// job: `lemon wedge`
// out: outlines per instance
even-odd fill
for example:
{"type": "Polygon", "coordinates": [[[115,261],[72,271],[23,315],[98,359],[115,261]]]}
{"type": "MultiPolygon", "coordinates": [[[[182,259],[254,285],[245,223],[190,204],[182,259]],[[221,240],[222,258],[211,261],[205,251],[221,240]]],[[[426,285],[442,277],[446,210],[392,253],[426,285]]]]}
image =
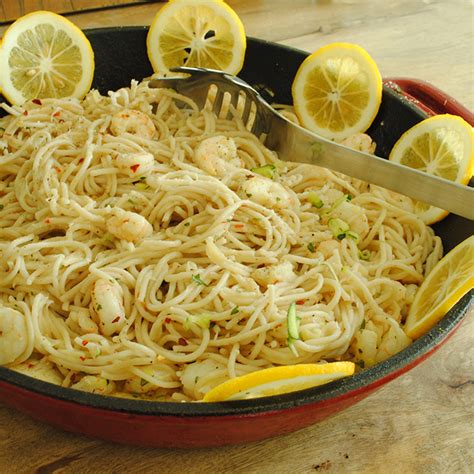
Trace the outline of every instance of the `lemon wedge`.
{"type": "Polygon", "coordinates": [[[246,39],[243,24],[235,12],[224,2],[220,0],[171,0],[162,8],[158,11],[150,27],[147,39],[147,48],[148,56],[155,72],[164,73],[169,72],[171,68],[180,66],[199,67],[221,70],[236,75],[243,66],[246,47],[246,39]]]}
{"type": "Polygon", "coordinates": [[[349,375],[354,374],[355,364],[351,362],[335,362],[324,364],[303,364],[274,367],[261,370],[228,380],[210,390],[204,397],[203,402],[215,402],[245,399],[277,395],[305,389],[321,385],[349,375]]]}
{"type": "Polygon", "coordinates": [[[449,252],[439,261],[419,288],[406,320],[404,328],[406,334],[412,339],[420,337],[434,326],[461,297],[474,287],[474,235],[462,242],[449,252]]]}
{"type": "MultiPolygon", "coordinates": [[[[432,116],[417,124],[404,133],[395,144],[389,156],[389,160],[462,184],[467,184],[471,177],[474,164],[474,137],[472,127],[460,117],[448,114],[432,116]]],[[[421,202],[415,202],[415,213],[428,225],[435,223],[447,216],[449,212],[421,202]]]]}
{"type": "Polygon", "coordinates": [[[348,43],[332,43],[321,48],[306,58],[300,66],[295,77],[292,87],[292,93],[295,111],[301,124],[305,127],[329,139],[340,141],[354,134],[366,131],[373,121],[379,109],[382,96],[382,78],[375,62],[365,50],[360,46],[348,43]]]}
{"type": "Polygon", "coordinates": [[[4,96],[13,104],[21,104],[27,100],[35,98],[56,98],[69,97],[82,98],[90,89],[94,73],[94,55],[90,43],[82,31],[66,18],[48,11],[37,11],[19,18],[6,31],[2,42],[0,58],[1,86],[4,96]]]}

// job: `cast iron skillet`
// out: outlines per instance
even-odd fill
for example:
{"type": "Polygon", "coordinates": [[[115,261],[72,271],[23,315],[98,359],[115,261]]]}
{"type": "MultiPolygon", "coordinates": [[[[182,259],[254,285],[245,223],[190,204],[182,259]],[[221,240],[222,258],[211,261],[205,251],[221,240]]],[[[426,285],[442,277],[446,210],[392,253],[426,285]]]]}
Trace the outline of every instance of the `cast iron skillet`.
{"type": "MultiPolygon", "coordinates": [[[[165,403],[107,397],[59,387],[0,367],[0,400],[35,417],[64,429],[123,443],[171,447],[208,446],[248,442],[295,430],[316,422],[357,402],[384,384],[418,364],[439,347],[461,322],[473,301],[472,291],[461,299],[431,331],[388,360],[349,378],[342,379],[323,386],[279,396],[222,403],[165,403]]],[[[93,86],[103,93],[129,85],[132,79],[142,79],[153,72],[147,57],[145,43],[147,27],[127,27],[86,30],[95,52],[96,68],[93,86]]],[[[245,63],[240,75],[243,79],[267,93],[271,91],[274,102],[291,104],[291,84],[297,69],[308,53],[249,37],[245,63]]],[[[368,132],[377,144],[377,154],[386,158],[395,141],[404,132],[427,115],[392,84],[384,87],[382,104],[379,113],[368,132]]],[[[451,214],[442,222],[434,226],[436,233],[441,236],[446,252],[474,232],[473,222],[451,214]]]]}

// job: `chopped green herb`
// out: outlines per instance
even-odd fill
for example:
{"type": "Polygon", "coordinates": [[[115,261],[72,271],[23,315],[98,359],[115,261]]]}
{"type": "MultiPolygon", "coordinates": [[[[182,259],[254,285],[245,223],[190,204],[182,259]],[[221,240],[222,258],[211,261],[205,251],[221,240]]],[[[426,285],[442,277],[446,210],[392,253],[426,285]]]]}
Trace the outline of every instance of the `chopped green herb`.
{"type": "Polygon", "coordinates": [[[147,383],[148,385],[148,381],[142,378],[140,380],[140,386],[142,386],[142,387],[146,385],[147,383]]]}
{"type": "Polygon", "coordinates": [[[251,171],[269,179],[274,179],[276,171],[276,166],[272,164],[268,164],[263,166],[251,168],[251,171]]]}
{"type": "Polygon", "coordinates": [[[365,329],[366,325],[366,322],[364,318],[360,326],[360,330],[361,330],[365,329]]]}
{"type": "Polygon", "coordinates": [[[357,365],[361,368],[365,368],[365,362],[362,360],[357,360],[359,361],[355,361],[356,366],[357,365]]]}
{"type": "Polygon", "coordinates": [[[133,205],[135,205],[135,203],[132,199],[128,199],[127,202],[133,205]]]}
{"type": "Polygon", "coordinates": [[[144,176],[140,177],[139,179],[144,181],[145,179],[146,181],[146,177],[144,176]]]}
{"type": "Polygon", "coordinates": [[[238,306],[237,306],[233,308],[230,314],[233,315],[237,314],[240,310],[238,306]]]}
{"type": "Polygon", "coordinates": [[[346,199],[347,201],[351,201],[353,199],[353,195],[349,194],[347,196],[346,194],[346,199]]]}
{"type": "Polygon", "coordinates": [[[348,237],[358,242],[360,238],[358,233],[357,233],[353,231],[347,231],[346,233],[346,237],[348,237]]]}
{"type": "Polygon", "coordinates": [[[209,286],[209,284],[204,282],[201,278],[200,275],[193,275],[191,279],[200,285],[209,286]]]}
{"type": "Polygon", "coordinates": [[[313,242],[310,242],[307,246],[308,250],[313,253],[315,252],[315,247],[313,242]]]}
{"type": "Polygon", "coordinates": [[[281,201],[281,198],[277,196],[276,199],[277,202],[281,201]]]}
{"type": "Polygon", "coordinates": [[[252,197],[252,194],[250,193],[246,193],[247,197],[250,198],[252,197]]]}
{"type": "Polygon", "coordinates": [[[328,226],[332,233],[334,237],[335,237],[339,240],[343,240],[346,236],[346,232],[350,230],[349,226],[346,222],[341,219],[337,218],[330,218],[328,222],[328,226]]]}
{"type": "Polygon", "coordinates": [[[3,210],[4,209],[4,205],[2,204],[0,204],[0,210],[3,210]]]}
{"type": "Polygon", "coordinates": [[[289,307],[287,315],[287,327],[288,335],[287,340],[288,346],[294,355],[298,357],[299,355],[294,345],[294,341],[295,341],[300,339],[299,332],[299,322],[300,318],[297,316],[296,309],[296,303],[292,302],[289,307]]]}
{"type": "Polygon", "coordinates": [[[190,222],[185,222],[187,223],[184,223],[185,228],[186,227],[190,226],[190,222]]]}
{"type": "Polygon", "coordinates": [[[203,329],[209,329],[210,325],[210,315],[208,314],[203,314],[199,315],[191,315],[185,318],[183,325],[184,330],[189,330],[191,326],[191,324],[195,324],[202,328],[203,329]]]}
{"type": "Polygon", "coordinates": [[[97,312],[98,311],[102,310],[102,305],[98,304],[96,308],[97,312]]]}
{"type": "Polygon", "coordinates": [[[137,188],[141,190],[146,190],[150,188],[151,187],[147,185],[146,182],[137,182],[136,185],[137,188]]]}
{"type": "Polygon", "coordinates": [[[289,307],[287,315],[287,323],[288,337],[294,340],[298,340],[300,338],[299,333],[299,319],[296,312],[296,303],[292,302],[289,307]]]}
{"type": "Polygon", "coordinates": [[[311,191],[311,192],[308,193],[308,200],[312,206],[313,206],[319,209],[323,207],[324,203],[321,199],[316,192],[311,191]]]}
{"type": "Polygon", "coordinates": [[[371,252],[368,250],[366,249],[362,251],[359,250],[359,255],[358,255],[360,260],[369,261],[371,256],[371,252]]]}
{"type": "Polygon", "coordinates": [[[311,152],[312,150],[312,155],[313,161],[318,159],[319,155],[324,151],[324,147],[321,143],[317,142],[315,142],[310,145],[311,152]]]}

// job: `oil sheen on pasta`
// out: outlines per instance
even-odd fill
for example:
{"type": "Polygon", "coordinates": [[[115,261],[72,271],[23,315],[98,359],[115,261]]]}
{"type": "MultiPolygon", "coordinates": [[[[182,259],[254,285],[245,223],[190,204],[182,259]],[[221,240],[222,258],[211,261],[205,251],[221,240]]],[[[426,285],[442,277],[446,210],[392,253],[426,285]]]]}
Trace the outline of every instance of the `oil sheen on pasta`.
{"type": "MultiPolygon", "coordinates": [[[[411,342],[400,328],[417,288],[442,254],[441,240],[412,213],[414,203],[408,198],[325,169],[282,162],[242,125],[237,116],[230,120],[216,118],[208,108],[200,112],[191,100],[167,89],[151,89],[144,83],[134,83],[104,97],[94,90],[83,100],[33,100],[20,107],[3,106],[8,115],[0,119],[0,363],[20,372],[67,387],[110,395],[172,401],[199,401],[210,388],[227,379],[275,365],[352,359],[361,367],[371,366],[404,348],[411,342]],[[288,337],[287,310],[295,302],[299,326],[298,338],[288,337]]],[[[347,144],[368,150],[372,146],[367,136],[350,138],[347,144]]]]}

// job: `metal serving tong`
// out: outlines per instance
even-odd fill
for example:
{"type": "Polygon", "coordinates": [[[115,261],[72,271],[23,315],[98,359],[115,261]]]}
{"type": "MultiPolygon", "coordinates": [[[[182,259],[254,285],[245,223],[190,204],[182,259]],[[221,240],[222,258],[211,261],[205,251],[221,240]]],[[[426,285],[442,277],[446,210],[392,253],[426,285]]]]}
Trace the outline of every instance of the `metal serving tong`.
{"type": "Polygon", "coordinates": [[[240,78],[215,70],[199,68],[179,67],[172,72],[187,73],[189,77],[173,77],[153,79],[148,86],[155,88],[171,88],[193,100],[201,108],[205,106],[212,86],[215,93],[212,109],[216,115],[222,117],[225,102],[230,116],[229,101],[233,108],[232,114],[238,113],[243,122],[252,133],[259,137],[265,134],[265,145],[279,154],[279,159],[321,166],[372,183],[470,219],[474,221],[474,189],[387,160],[364,152],[357,151],[326,139],[291,122],[270,106],[254,88],[240,78]]]}

